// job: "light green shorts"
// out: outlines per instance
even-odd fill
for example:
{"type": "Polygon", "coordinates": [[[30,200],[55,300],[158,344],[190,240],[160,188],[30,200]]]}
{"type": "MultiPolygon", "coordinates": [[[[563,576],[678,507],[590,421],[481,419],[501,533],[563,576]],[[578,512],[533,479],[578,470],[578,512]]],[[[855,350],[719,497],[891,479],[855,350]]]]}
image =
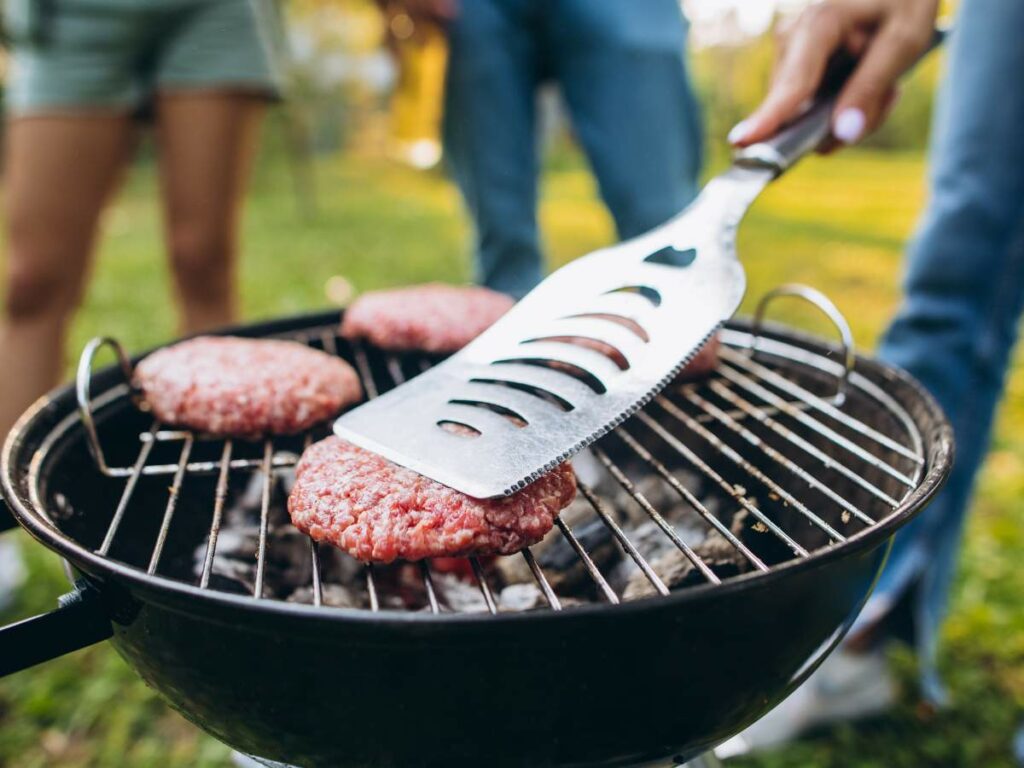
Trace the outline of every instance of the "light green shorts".
{"type": "Polygon", "coordinates": [[[68,110],[110,109],[141,112],[147,109],[159,90],[238,90],[268,97],[279,96],[281,88],[276,0],[4,0],[6,28],[14,46],[6,99],[8,112],[15,115],[68,110]]]}

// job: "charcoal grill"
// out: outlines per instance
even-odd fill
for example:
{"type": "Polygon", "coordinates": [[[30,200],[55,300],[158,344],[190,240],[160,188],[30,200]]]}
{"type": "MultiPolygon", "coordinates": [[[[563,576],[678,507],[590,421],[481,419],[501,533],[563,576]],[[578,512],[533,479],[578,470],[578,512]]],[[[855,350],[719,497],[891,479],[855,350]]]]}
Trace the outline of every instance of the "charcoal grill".
{"type": "MultiPolygon", "coordinates": [[[[300,766],[492,765],[541,766],[639,765],[686,761],[741,730],[796,687],[839,641],[865,601],[896,529],[924,507],[949,471],[951,432],[935,402],[905,373],[855,355],[846,323],[819,293],[788,288],[769,295],[799,294],[814,301],[837,321],[843,341],[835,345],[761,320],[730,322],[722,331],[721,366],[710,378],[676,384],[592,448],[593,467],[580,473],[581,513],[561,518],[544,543],[493,563],[470,559],[462,577],[433,562],[383,567],[357,564],[306,539],[288,551],[307,583],[283,587],[275,549],[292,530],[281,513],[289,470],[305,445],[327,434],[326,426],[303,435],[258,441],[222,440],[153,423],[127,384],[131,363],[112,339],[94,340],[84,352],[76,387],[65,387],[38,401],[11,432],[2,455],[3,492],[18,523],[68,562],[76,589],[54,611],[0,631],[0,671],[6,674],[108,637],[141,676],[188,719],[239,750],[300,766]],[[253,551],[243,578],[232,578],[217,567],[234,517],[247,513],[253,551]],[[516,588],[534,597],[524,603],[504,600],[512,572],[526,575],[516,588]],[[93,373],[93,357],[104,347],[114,348],[119,363],[93,373]],[[330,605],[343,577],[349,607],[330,605]],[[468,585],[478,600],[452,599],[468,585]],[[649,555],[653,530],[660,560],[649,555]],[[715,536],[718,560],[704,545],[715,536]]],[[[296,339],[353,363],[370,398],[430,366],[435,358],[387,353],[338,338],[336,311],[233,329],[236,335],[296,339]]]]}

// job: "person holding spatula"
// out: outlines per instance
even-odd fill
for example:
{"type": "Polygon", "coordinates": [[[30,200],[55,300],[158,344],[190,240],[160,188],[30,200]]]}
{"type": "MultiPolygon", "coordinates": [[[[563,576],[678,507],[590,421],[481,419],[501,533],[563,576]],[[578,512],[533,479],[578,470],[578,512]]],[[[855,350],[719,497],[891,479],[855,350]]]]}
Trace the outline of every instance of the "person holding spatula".
{"type": "Polygon", "coordinates": [[[622,240],[644,233],[681,211],[694,197],[703,153],[699,106],[690,79],[686,58],[688,23],[677,0],[635,0],[616,2],[585,0],[378,0],[392,19],[388,27],[412,35],[425,23],[440,27],[447,36],[449,50],[443,124],[444,156],[466,203],[475,228],[476,282],[519,299],[539,283],[545,273],[536,214],[540,168],[538,90],[547,83],[558,84],[580,144],[594,170],[600,192],[622,240]]]}
{"type": "MultiPolygon", "coordinates": [[[[277,14],[272,0],[169,0],[160,3],[135,0],[77,0],[73,2],[7,0],[2,7],[3,29],[10,44],[9,71],[4,91],[3,210],[4,285],[0,316],[0,370],[18,372],[5,377],[0,395],[0,439],[29,405],[62,377],[67,330],[86,288],[103,212],[110,202],[137,147],[141,128],[152,125],[157,143],[168,255],[177,295],[181,331],[193,333],[229,323],[236,315],[235,277],[238,226],[246,180],[256,149],[258,127],[267,101],[277,99],[283,84],[272,36],[277,14]]],[[[13,543],[0,540],[0,606],[8,599],[24,575],[13,543]]]]}
{"type": "MultiPolygon", "coordinates": [[[[964,521],[977,474],[989,444],[994,413],[1002,393],[1024,303],[1024,148],[1019,131],[1024,122],[1024,89],[1007,86],[1007,80],[1024,71],[1024,4],[1017,0],[964,0],[949,46],[949,71],[938,102],[931,159],[930,202],[907,254],[903,303],[881,341],[880,357],[909,371],[929,389],[947,413],[955,431],[957,455],[949,482],[930,508],[897,534],[892,554],[874,593],[842,648],[797,692],[738,738],[738,750],[780,744],[815,726],[883,712],[892,704],[895,692],[883,654],[888,641],[908,635],[919,653],[921,697],[932,706],[943,706],[948,696],[935,668],[938,633],[947,608],[964,521]]],[[[896,81],[931,44],[938,0],[830,0],[806,9],[785,37],[773,85],[760,107],[731,131],[730,141],[741,148],[767,138],[799,113],[802,104],[815,92],[832,54],[844,49],[860,61],[840,95],[832,119],[833,146],[854,145],[882,123],[896,93],[896,81]]]]}

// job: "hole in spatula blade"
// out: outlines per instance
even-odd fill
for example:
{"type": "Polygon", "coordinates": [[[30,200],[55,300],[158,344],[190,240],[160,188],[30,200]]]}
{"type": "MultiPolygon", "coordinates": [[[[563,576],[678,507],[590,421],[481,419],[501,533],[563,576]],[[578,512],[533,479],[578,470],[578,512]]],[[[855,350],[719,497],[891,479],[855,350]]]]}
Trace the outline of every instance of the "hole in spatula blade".
{"type": "Polygon", "coordinates": [[[606,357],[621,370],[627,370],[630,366],[624,354],[617,348],[607,342],[593,338],[580,336],[545,336],[524,340],[521,344],[542,343],[548,342],[571,345],[595,351],[606,357]]]}
{"type": "Polygon", "coordinates": [[[510,408],[494,403],[478,400],[456,398],[448,400],[448,403],[454,405],[462,405],[479,408],[490,411],[504,417],[515,426],[521,428],[527,426],[527,421],[523,416],[510,408]]]}
{"type": "Polygon", "coordinates": [[[437,422],[437,426],[450,433],[460,437],[473,438],[480,437],[482,433],[475,428],[460,422],[448,420],[442,420],[437,422]]]}
{"type": "Polygon", "coordinates": [[[650,286],[642,285],[628,285],[606,291],[606,294],[623,293],[633,294],[643,297],[655,307],[660,306],[662,299],[660,292],[656,289],[650,286]]]}
{"type": "Polygon", "coordinates": [[[482,378],[471,378],[469,382],[508,388],[529,394],[558,407],[565,412],[574,410],[575,406],[567,400],[543,388],[524,383],[502,379],[482,378]]]}
{"type": "Polygon", "coordinates": [[[620,326],[628,330],[644,342],[646,343],[650,341],[649,335],[643,327],[635,319],[622,315],[613,313],[591,312],[586,312],[567,316],[562,319],[590,319],[603,320],[620,326]]]}
{"type": "Polygon", "coordinates": [[[548,369],[574,378],[584,384],[597,394],[603,394],[607,392],[607,388],[600,379],[593,374],[575,365],[557,360],[542,358],[508,358],[494,361],[491,365],[519,364],[548,369]]]}
{"type": "Polygon", "coordinates": [[[679,268],[689,267],[694,261],[698,252],[694,248],[678,249],[671,246],[667,246],[646,257],[644,262],[679,268]]]}

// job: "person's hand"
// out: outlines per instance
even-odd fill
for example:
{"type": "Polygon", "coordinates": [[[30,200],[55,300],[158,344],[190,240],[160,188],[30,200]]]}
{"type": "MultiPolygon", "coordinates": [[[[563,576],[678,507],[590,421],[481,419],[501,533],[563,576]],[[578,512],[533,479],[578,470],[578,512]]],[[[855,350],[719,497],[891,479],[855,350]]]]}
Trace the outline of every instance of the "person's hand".
{"type": "Polygon", "coordinates": [[[780,38],[780,51],[772,85],[766,97],[752,115],[735,126],[729,134],[729,141],[736,146],[746,146],[769,138],[798,115],[817,91],[832,55],[843,50],[858,59],[857,66],[840,92],[832,118],[832,134],[840,144],[854,144],[879,126],[895,99],[897,79],[928,49],[933,33],[939,0],[827,0],[806,9],[780,38]]]}

